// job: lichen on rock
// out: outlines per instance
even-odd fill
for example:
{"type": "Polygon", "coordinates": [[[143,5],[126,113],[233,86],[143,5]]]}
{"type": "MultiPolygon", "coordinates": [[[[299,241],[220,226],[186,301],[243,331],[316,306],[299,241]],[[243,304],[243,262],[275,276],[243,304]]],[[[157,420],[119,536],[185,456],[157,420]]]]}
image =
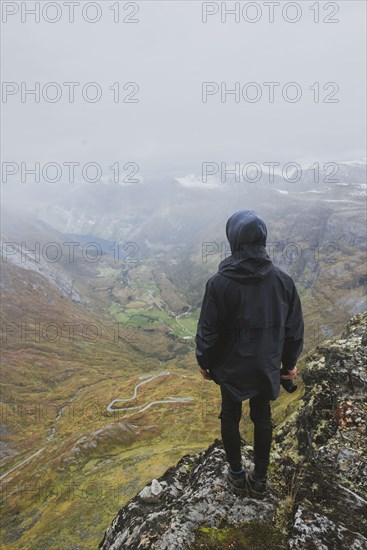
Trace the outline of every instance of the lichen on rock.
{"type": "MultiPolygon", "coordinates": [[[[260,516],[263,522],[271,522],[276,506],[276,497],[270,494],[267,501],[259,501],[254,499],[238,497],[229,490],[224,477],[225,463],[224,452],[220,440],[216,440],[207,450],[197,455],[185,455],[176,466],[171,468],[159,479],[146,486],[139,494],[123,507],[106,533],[100,549],[135,549],[152,548],[156,549],[189,548],[195,539],[197,529],[203,525],[213,529],[223,522],[229,526],[235,526],[246,521],[257,521],[260,516]],[[159,485],[160,490],[153,495],[153,488],[159,485]]],[[[243,457],[245,464],[251,465],[250,450],[246,446],[243,457]]]]}

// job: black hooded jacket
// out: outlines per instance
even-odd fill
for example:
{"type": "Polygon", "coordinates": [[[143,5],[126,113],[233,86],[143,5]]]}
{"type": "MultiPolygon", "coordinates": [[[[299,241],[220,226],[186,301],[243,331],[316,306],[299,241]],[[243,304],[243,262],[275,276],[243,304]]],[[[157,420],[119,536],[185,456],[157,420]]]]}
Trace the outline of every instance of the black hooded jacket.
{"type": "Polygon", "coordinates": [[[260,393],[273,400],[278,396],[280,389],[280,366],[290,370],[295,366],[303,346],[304,325],[300,300],[293,279],[280,268],[274,266],[265,249],[267,234],[266,224],[255,211],[241,210],[234,213],[227,221],[226,232],[232,254],[219,264],[218,271],[207,282],[197,329],[195,354],[199,365],[204,369],[208,369],[213,380],[228,389],[236,400],[241,401],[252,397],[260,393]]]}

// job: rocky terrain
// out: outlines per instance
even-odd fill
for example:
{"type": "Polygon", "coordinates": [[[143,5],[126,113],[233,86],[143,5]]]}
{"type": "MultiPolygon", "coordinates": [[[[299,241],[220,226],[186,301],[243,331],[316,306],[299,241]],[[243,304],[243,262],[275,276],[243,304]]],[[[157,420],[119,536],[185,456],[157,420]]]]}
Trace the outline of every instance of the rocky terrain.
{"type": "MultiPolygon", "coordinates": [[[[309,355],[303,373],[305,390],[298,408],[277,432],[269,474],[270,486],[266,499],[260,501],[247,497],[236,497],[227,486],[224,477],[226,466],[221,442],[217,440],[200,454],[184,456],[175,467],[168,469],[163,476],[147,485],[119,511],[98,547],[102,550],[137,549],[243,549],[346,549],[360,550],[367,549],[367,433],[366,427],[367,341],[366,331],[367,314],[363,313],[352,318],[340,339],[324,342],[309,355]]],[[[250,469],[252,465],[252,447],[243,441],[243,461],[245,468],[250,469]]]]}

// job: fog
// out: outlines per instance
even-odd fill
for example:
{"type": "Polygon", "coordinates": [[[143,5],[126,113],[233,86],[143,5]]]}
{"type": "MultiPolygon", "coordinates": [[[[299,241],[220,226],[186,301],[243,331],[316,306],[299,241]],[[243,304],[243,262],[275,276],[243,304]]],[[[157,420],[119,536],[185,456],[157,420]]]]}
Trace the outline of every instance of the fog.
{"type": "MultiPolygon", "coordinates": [[[[3,102],[2,107],[2,161],[31,166],[37,161],[42,166],[50,162],[98,163],[103,173],[110,177],[112,164],[136,163],[141,180],[148,181],[168,177],[200,176],[203,162],[228,163],[300,162],[304,164],[359,159],[365,156],[365,70],[364,25],[366,4],[360,1],[320,2],[317,24],[314,2],[282,2],[274,8],[272,24],[269,3],[251,2],[256,5],[243,13],[245,2],[240,3],[239,22],[230,14],[221,13],[221,3],[231,10],[236,3],[182,1],[120,2],[120,23],[113,23],[113,2],[93,3],[100,6],[100,20],[93,24],[84,20],[81,11],[86,2],[74,6],[74,22],[70,24],[67,3],[59,2],[59,13],[52,6],[43,14],[41,1],[40,23],[35,22],[35,16],[21,11],[21,3],[34,10],[34,2],[3,2],[2,45],[3,102]],[[90,99],[100,90],[102,95],[98,102],[88,102],[82,95],[83,89],[90,99]],[[39,96],[21,93],[36,87],[39,82],[39,96]],[[70,82],[74,82],[74,103],[69,102],[70,82]],[[206,96],[203,102],[203,82],[210,83],[206,96]],[[99,88],[82,88],[93,81],[99,88]],[[115,103],[117,88],[119,82],[120,100],[115,103]],[[61,91],[58,102],[51,99],[61,91]],[[302,94],[298,101],[293,101],[296,93],[302,94]],[[205,11],[207,22],[202,20],[205,11]]],[[[20,170],[7,180],[12,185],[20,182],[20,170]]],[[[68,171],[62,170],[61,182],[68,178],[68,171]]],[[[85,13],[91,19],[96,12],[91,9],[85,13]]],[[[32,175],[26,175],[27,181],[32,182],[32,175]]]]}

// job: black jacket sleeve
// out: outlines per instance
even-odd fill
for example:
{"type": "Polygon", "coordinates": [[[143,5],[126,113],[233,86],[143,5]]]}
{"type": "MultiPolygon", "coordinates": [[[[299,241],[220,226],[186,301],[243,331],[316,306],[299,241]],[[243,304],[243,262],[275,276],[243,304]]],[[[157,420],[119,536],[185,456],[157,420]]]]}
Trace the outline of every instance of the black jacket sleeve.
{"type": "Polygon", "coordinates": [[[295,366],[303,348],[304,334],[304,326],[303,317],[300,299],[296,288],[293,282],[293,286],[285,328],[285,337],[281,362],[284,368],[290,370],[295,366]]]}
{"type": "Polygon", "coordinates": [[[214,350],[215,345],[218,339],[218,311],[213,289],[213,277],[207,281],[199,319],[197,327],[197,332],[195,340],[196,345],[195,352],[197,361],[201,368],[208,369],[213,366],[214,350]]]}

